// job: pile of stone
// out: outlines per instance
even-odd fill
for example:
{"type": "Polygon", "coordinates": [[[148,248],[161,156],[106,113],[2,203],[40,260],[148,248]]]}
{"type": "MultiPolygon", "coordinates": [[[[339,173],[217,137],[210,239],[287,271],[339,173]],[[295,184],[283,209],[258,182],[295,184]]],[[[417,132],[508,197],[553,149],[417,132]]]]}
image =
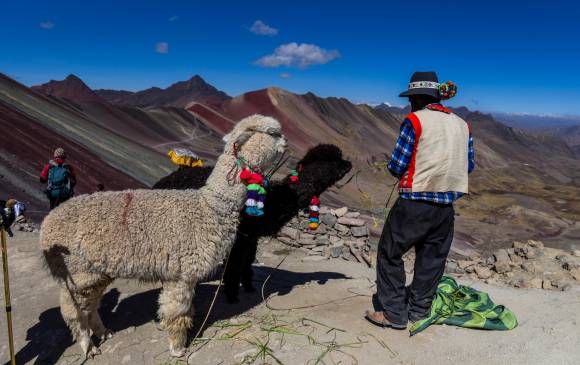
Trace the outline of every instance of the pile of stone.
{"type": "Polygon", "coordinates": [[[307,212],[301,212],[280,230],[276,239],[282,243],[303,250],[308,256],[303,260],[312,261],[341,258],[345,260],[363,263],[371,267],[371,257],[369,239],[369,230],[364,219],[362,219],[359,211],[349,211],[348,207],[333,209],[322,206],[320,210],[320,226],[315,230],[309,230],[308,225],[308,216],[307,212]]]}
{"type": "Polygon", "coordinates": [[[551,290],[568,290],[575,284],[580,284],[580,250],[568,252],[562,250],[545,247],[543,242],[531,240],[526,242],[514,242],[512,248],[496,250],[491,256],[484,258],[476,254],[464,260],[448,260],[446,272],[456,274],[460,277],[465,276],[475,279],[480,279],[490,283],[502,284],[520,288],[533,288],[551,290]]]}
{"type": "Polygon", "coordinates": [[[32,222],[27,219],[23,216],[19,216],[15,221],[12,228],[13,231],[30,232],[34,232],[38,231],[38,228],[35,223],[32,222]]]}

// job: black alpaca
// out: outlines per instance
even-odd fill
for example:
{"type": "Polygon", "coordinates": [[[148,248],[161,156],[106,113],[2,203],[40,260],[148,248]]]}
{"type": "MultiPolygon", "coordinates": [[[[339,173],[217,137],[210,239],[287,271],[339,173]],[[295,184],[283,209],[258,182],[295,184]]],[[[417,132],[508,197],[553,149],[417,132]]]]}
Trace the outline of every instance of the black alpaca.
{"type": "MultiPolygon", "coordinates": [[[[350,162],[343,159],[342,152],[339,148],[333,145],[321,144],[309,150],[306,154],[296,165],[300,168],[298,182],[292,183],[289,175],[281,180],[271,181],[268,190],[263,216],[257,217],[243,215],[238,230],[237,236],[230,255],[230,261],[225,271],[224,278],[226,296],[229,302],[237,302],[240,282],[248,293],[254,290],[252,264],[255,260],[258,238],[265,236],[275,236],[281,228],[301,210],[307,208],[313,196],[318,196],[341,179],[350,171],[352,166],[350,162]]],[[[211,172],[211,166],[201,168],[182,168],[163,178],[154,185],[153,189],[197,189],[204,185],[207,178],[211,172]]]]}

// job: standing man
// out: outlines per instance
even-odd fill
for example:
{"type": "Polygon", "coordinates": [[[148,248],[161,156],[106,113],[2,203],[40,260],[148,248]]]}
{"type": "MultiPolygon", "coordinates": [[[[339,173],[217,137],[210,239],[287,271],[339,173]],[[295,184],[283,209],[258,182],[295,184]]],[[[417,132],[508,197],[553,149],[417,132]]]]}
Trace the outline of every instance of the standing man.
{"type": "Polygon", "coordinates": [[[61,203],[71,198],[74,194],[74,187],[76,184],[76,178],[72,166],[65,162],[66,156],[64,149],[59,147],[54,152],[54,159],[50,160],[44,167],[40,176],[40,181],[47,184],[45,192],[49,200],[51,210],[58,206],[61,203]]]}
{"type": "Polygon", "coordinates": [[[451,82],[440,84],[436,72],[414,72],[407,90],[398,96],[408,97],[411,105],[411,112],[402,123],[399,136],[388,167],[390,173],[399,179],[399,197],[389,214],[380,239],[377,258],[377,298],[380,306],[379,311],[366,311],[366,318],[375,325],[397,329],[405,329],[409,320],[415,322],[429,315],[438,284],[443,274],[453,237],[454,223],[454,202],[468,192],[468,175],[474,168],[474,158],[473,141],[468,124],[449,109],[439,103],[456,95],[457,87],[451,82]],[[414,246],[416,255],[413,280],[408,290],[405,286],[406,278],[402,256],[414,246]]]}

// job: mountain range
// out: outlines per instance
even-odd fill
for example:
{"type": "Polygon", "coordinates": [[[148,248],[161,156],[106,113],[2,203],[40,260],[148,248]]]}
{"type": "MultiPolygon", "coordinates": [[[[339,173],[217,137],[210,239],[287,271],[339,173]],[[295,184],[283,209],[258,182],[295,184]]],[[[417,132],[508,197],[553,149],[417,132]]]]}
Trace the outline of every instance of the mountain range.
{"type": "MultiPolygon", "coordinates": [[[[346,99],[334,97],[323,98],[311,93],[299,95],[276,87],[248,92],[233,98],[196,76],[163,89],[155,87],[136,92],[120,90],[92,90],[78,77],[70,75],[66,79],[28,87],[0,74],[0,127],[5,132],[0,137],[0,196],[14,196],[27,202],[42,216],[47,207],[37,176],[57,146],[64,146],[79,174],[78,194],[94,191],[96,183],[102,183],[110,190],[151,186],[154,182],[174,169],[165,155],[172,146],[189,148],[210,162],[215,161],[223,146],[221,138],[239,119],[255,113],[273,116],[279,120],[288,139],[292,156],[289,166],[309,148],[319,143],[335,143],[353,163],[357,178],[342,188],[334,188],[322,197],[325,203],[333,205],[346,204],[380,215],[387,196],[395,182],[378,163],[384,162],[393,148],[405,110],[384,105],[375,107],[354,104],[346,99]]],[[[457,208],[465,229],[458,233],[458,240],[470,245],[481,244],[481,237],[486,235],[489,248],[515,236],[551,238],[558,244],[578,233],[567,222],[580,221],[580,161],[571,147],[557,134],[531,133],[497,122],[493,116],[456,107],[455,112],[470,122],[475,138],[477,168],[470,181],[471,197],[458,202],[457,208]],[[490,230],[490,224],[502,226],[490,230]]]]}
{"type": "Polygon", "coordinates": [[[541,129],[539,134],[546,134],[556,136],[563,139],[575,152],[577,156],[580,156],[580,125],[572,125],[574,126],[562,127],[556,127],[541,129]]]}
{"type": "Polygon", "coordinates": [[[191,102],[195,101],[211,105],[218,105],[231,98],[227,94],[206,83],[199,75],[195,75],[190,80],[177,82],[164,89],[157,87],[152,87],[148,89],[136,92],[121,90],[113,90],[101,89],[95,90],[95,94],[112,104],[137,107],[167,106],[184,107],[191,102]]]}
{"type": "Polygon", "coordinates": [[[562,128],[574,126],[580,126],[580,116],[573,116],[549,114],[518,113],[503,113],[495,112],[491,114],[498,120],[513,127],[515,127],[529,130],[534,129],[557,128],[562,128]]]}

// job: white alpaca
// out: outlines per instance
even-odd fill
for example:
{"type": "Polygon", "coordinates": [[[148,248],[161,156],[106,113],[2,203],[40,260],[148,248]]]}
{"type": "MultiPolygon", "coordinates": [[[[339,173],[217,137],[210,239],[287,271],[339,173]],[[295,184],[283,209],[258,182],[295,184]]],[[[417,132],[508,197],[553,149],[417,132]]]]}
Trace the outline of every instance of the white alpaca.
{"type": "Polygon", "coordinates": [[[192,325],[193,308],[192,303],[196,283],[208,276],[226,256],[235,240],[239,217],[245,199],[245,188],[232,168],[236,165],[236,155],[263,170],[272,165],[277,156],[285,151],[286,145],[279,122],[269,117],[254,115],[240,121],[226,138],[225,148],[205,186],[198,190],[131,190],[79,196],[58,207],[47,216],[41,227],[40,242],[48,268],[61,287],[61,313],[87,357],[100,353],[90,340],[91,332],[104,339],[110,337],[97,312],[100,299],[107,286],[116,278],[136,279],[140,281],[161,282],[163,286],[159,299],[159,315],[162,324],[169,335],[169,348],[172,356],[184,356],[187,331],[192,325]]]}

